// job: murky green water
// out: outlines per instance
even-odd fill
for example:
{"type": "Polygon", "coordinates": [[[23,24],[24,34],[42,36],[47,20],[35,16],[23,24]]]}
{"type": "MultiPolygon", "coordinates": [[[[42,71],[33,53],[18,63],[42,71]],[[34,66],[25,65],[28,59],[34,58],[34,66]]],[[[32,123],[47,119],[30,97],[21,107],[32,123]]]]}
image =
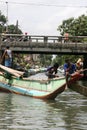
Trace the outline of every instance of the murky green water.
{"type": "Polygon", "coordinates": [[[3,130],[45,130],[43,129],[50,130],[87,130],[87,97],[85,97],[81,95],[76,93],[69,90],[65,90],[65,92],[64,92],[57,97],[55,101],[45,101],[24,96],[8,93],[9,94],[4,93],[0,93],[0,129],[3,130]]]}
{"type": "MultiPolygon", "coordinates": [[[[36,99],[29,97],[18,95],[11,93],[0,93],[0,129],[3,130],[45,130],[43,129],[48,130],[87,130],[87,97],[81,95],[75,92],[68,89],[66,89],[62,94],[58,95],[58,97],[54,100],[48,100],[44,101],[39,99],[36,99]]],[[[42,76],[43,78],[43,75],[42,76]]],[[[87,84],[86,85],[87,87],[87,84]]]]}

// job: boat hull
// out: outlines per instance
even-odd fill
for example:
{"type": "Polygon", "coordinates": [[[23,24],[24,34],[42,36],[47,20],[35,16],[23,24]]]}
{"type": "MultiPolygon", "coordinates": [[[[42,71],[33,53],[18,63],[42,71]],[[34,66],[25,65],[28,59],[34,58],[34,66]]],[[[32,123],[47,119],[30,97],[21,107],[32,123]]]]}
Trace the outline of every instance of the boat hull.
{"type": "Polygon", "coordinates": [[[82,95],[87,96],[87,87],[82,84],[81,85],[81,81],[77,81],[73,83],[68,86],[70,89],[82,95]]]}
{"type": "MultiPolygon", "coordinates": [[[[28,96],[41,99],[54,99],[65,90],[66,86],[66,81],[65,77],[53,78],[55,79],[47,80],[37,80],[25,78],[21,79],[21,78],[12,77],[11,79],[8,79],[1,75],[0,76],[0,91],[9,92],[10,92],[14,93],[28,96]]],[[[69,78],[67,85],[68,87],[72,84],[77,82],[76,81],[80,79],[83,76],[79,74],[75,74],[75,75],[69,78]]]]}
{"type": "Polygon", "coordinates": [[[9,92],[10,92],[14,93],[28,96],[41,99],[54,99],[56,98],[58,94],[62,93],[65,89],[66,85],[66,82],[65,77],[62,77],[58,79],[46,80],[37,80],[21,79],[16,78],[8,79],[7,79],[2,76],[0,76],[0,91],[9,92]]]}

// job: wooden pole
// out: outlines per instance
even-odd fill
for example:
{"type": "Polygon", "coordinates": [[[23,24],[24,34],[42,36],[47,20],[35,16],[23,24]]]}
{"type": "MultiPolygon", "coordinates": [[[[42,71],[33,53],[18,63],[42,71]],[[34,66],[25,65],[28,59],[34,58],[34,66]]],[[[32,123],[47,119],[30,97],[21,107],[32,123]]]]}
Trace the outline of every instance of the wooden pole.
{"type": "Polygon", "coordinates": [[[25,73],[23,72],[22,72],[15,70],[11,68],[9,68],[0,64],[0,68],[8,72],[17,77],[19,77],[23,75],[25,73]]]}

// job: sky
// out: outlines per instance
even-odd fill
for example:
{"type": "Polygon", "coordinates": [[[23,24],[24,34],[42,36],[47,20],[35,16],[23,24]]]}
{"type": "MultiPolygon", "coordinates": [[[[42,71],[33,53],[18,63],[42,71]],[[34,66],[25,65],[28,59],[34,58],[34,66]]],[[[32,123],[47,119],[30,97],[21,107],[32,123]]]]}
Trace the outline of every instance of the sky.
{"type": "Polygon", "coordinates": [[[19,27],[25,35],[26,31],[28,34],[29,35],[34,35],[59,36],[60,34],[61,33],[57,31],[58,26],[61,25],[63,20],[67,20],[67,19],[72,17],[77,18],[83,14],[87,15],[87,0],[10,0],[4,1],[6,0],[0,0],[0,9],[3,15],[8,16],[8,25],[14,24],[15,26],[16,24],[17,19],[18,21],[19,27]]]}

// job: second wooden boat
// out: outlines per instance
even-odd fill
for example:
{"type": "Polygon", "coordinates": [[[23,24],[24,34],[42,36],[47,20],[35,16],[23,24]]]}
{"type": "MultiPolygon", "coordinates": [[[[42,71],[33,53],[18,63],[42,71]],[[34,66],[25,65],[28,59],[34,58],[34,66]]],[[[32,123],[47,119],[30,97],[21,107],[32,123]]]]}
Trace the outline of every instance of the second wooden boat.
{"type": "Polygon", "coordinates": [[[82,95],[87,96],[87,85],[86,87],[87,83],[87,80],[86,83],[85,81],[86,85],[82,84],[82,81],[77,81],[73,83],[68,85],[69,88],[74,91],[81,94],[82,95]]]}

